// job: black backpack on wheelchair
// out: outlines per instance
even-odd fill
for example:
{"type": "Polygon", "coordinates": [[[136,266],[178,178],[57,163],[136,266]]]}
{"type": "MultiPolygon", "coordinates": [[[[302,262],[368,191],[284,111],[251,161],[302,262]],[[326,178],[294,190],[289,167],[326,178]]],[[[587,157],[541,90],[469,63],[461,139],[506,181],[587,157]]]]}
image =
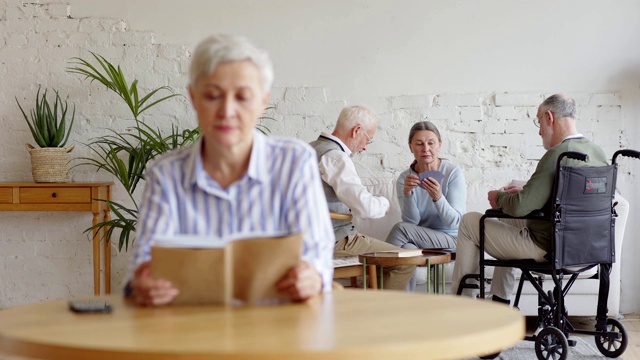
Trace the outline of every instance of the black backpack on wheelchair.
{"type": "MultiPolygon", "coordinates": [[[[538,292],[538,331],[532,336],[526,336],[525,340],[535,341],[535,351],[538,359],[548,359],[563,360],[567,358],[569,346],[575,346],[575,340],[567,340],[571,333],[594,335],[597,349],[606,357],[618,357],[625,351],[628,341],[626,330],[618,320],[607,317],[607,303],[609,292],[609,277],[612,265],[615,261],[615,204],[613,200],[615,192],[618,165],[616,159],[618,155],[640,158],[640,152],[633,150],[619,150],[613,156],[612,165],[597,167],[574,167],[560,165],[565,157],[588,162],[588,155],[576,152],[565,152],[558,158],[550,209],[544,212],[536,211],[524,217],[512,217],[496,209],[487,210],[480,222],[480,274],[466,274],[459,283],[458,296],[464,288],[479,288],[481,298],[485,297],[485,287],[476,285],[485,283],[485,266],[493,266],[519,268],[522,272],[514,303],[517,308],[525,279],[529,281],[538,292]],[[536,262],[532,260],[484,259],[484,221],[488,218],[512,218],[548,221],[553,224],[552,246],[545,262],[536,262]],[[568,313],[563,300],[579,274],[595,266],[599,267],[599,290],[595,331],[580,330],[573,327],[568,318],[568,313]],[[554,290],[545,292],[542,285],[545,275],[553,280],[554,290]],[[569,279],[563,284],[566,275],[569,279]]],[[[494,358],[499,354],[493,354],[481,358],[494,358]]]]}

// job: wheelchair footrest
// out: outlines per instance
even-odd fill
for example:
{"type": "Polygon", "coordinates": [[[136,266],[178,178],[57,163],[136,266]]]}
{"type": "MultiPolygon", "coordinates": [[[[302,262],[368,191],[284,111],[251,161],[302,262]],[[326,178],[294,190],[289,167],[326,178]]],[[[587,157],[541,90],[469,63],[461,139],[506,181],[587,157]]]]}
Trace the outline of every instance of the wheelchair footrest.
{"type": "MultiPolygon", "coordinates": [[[[460,282],[458,291],[458,295],[460,295],[463,289],[480,289],[479,285],[480,275],[478,274],[467,274],[462,277],[462,278],[460,282]],[[469,280],[469,279],[474,281],[476,282],[468,283],[467,280],[469,280]]],[[[491,284],[492,279],[490,278],[485,278],[484,280],[485,288],[491,284]]]]}

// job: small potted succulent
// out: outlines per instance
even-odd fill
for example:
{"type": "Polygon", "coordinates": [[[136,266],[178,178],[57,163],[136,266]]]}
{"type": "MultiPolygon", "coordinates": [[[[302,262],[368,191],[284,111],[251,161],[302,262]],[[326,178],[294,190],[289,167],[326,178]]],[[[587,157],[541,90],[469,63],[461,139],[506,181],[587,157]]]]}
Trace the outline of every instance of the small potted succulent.
{"type": "Polygon", "coordinates": [[[39,148],[34,147],[30,144],[26,145],[31,157],[33,181],[38,182],[69,182],[69,165],[71,158],[70,153],[73,149],[74,145],[65,148],[72,128],[75,116],[75,105],[69,118],[67,100],[62,100],[58,92],[54,90],[55,96],[52,108],[47,98],[47,89],[41,95],[40,87],[37,93],[34,107],[30,112],[29,117],[16,97],[16,101],[27,123],[35,141],[39,148]]]}

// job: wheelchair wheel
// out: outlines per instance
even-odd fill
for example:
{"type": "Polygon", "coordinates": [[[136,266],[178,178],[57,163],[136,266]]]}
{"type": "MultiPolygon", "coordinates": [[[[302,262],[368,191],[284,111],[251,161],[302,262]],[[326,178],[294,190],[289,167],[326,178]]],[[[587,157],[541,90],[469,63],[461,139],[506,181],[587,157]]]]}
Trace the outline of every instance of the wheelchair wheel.
{"type": "Polygon", "coordinates": [[[546,327],[537,334],[535,341],[535,349],[536,355],[539,360],[563,360],[567,359],[569,347],[567,339],[562,331],[554,327],[546,327]]]}
{"type": "Polygon", "coordinates": [[[623,354],[626,349],[628,343],[628,339],[626,331],[623,325],[617,320],[609,317],[606,322],[607,324],[607,332],[620,333],[620,338],[618,339],[608,337],[606,334],[599,334],[595,335],[595,342],[598,349],[605,357],[616,358],[623,354]]]}

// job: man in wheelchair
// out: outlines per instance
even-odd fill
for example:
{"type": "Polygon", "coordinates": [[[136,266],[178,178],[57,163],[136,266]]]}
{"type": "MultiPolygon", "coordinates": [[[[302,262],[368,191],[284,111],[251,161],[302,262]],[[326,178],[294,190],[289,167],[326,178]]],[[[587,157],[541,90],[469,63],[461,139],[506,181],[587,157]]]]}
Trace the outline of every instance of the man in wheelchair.
{"type": "MultiPolygon", "coordinates": [[[[554,94],[544,100],[538,109],[535,123],[538,127],[546,153],[540,160],[534,173],[522,189],[514,186],[488,192],[488,199],[492,208],[499,208],[508,215],[519,217],[548,207],[553,188],[557,160],[560,154],[569,151],[574,151],[587,154],[589,158],[588,166],[604,166],[608,164],[606,156],[600,147],[578,133],[576,126],[576,105],[574,100],[566,95],[554,94]]],[[[547,221],[516,219],[490,219],[485,222],[485,252],[498,259],[531,259],[541,262],[550,250],[552,233],[552,224],[547,221]]],[[[460,225],[456,259],[452,279],[453,293],[457,293],[460,281],[464,275],[478,272],[479,242],[480,237],[478,224],[483,213],[471,212],[464,215],[460,225]]],[[[494,271],[491,287],[492,300],[508,304],[515,285],[516,274],[514,268],[498,267],[494,271]]],[[[571,166],[586,166],[585,162],[574,160],[567,160],[571,166]]],[[[475,296],[477,291],[464,288],[462,295],[475,296]]]]}
{"type": "MultiPolygon", "coordinates": [[[[453,293],[474,297],[479,290],[480,297],[484,297],[484,266],[495,266],[491,286],[492,300],[508,305],[515,285],[515,267],[523,271],[516,299],[516,307],[524,279],[532,283],[539,295],[538,332],[524,339],[535,341],[537,359],[566,360],[568,347],[575,345],[575,341],[567,339],[570,333],[594,335],[597,347],[602,354],[609,357],[619,357],[627,347],[627,335],[621,323],[606,316],[611,265],[615,260],[615,212],[612,204],[615,188],[617,169],[615,161],[617,155],[640,158],[640,152],[632,150],[618,150],[613,157],[613,165],[609,165],[602,149],[576,131],[576,102],[566,95],[556,94],[545,99],[538,109],[535,123],[547,151],[540,160],[534,173],[523,187],[510,186],[488,192],[488,199],[492,209],[483,214],[475,212],[464,214],[460,224],[456,259],[452,280],[453,293]],[[595,266],[600,266],[600,284],[595,332],[575,329],[568,320],[563,300],[579,273],[595,266]],[[548,274],[553,280],[555,290],[545,292],[542,286],[542,278],[533,274],[548,274]],[[566,284],[561,283],[565,274],[571,276],[566,284]],[[497,260],[484,259],[484,251],[497,260]]],[[[492,354],[482,358],[494,358],[498,354],[492,354]]]]}

